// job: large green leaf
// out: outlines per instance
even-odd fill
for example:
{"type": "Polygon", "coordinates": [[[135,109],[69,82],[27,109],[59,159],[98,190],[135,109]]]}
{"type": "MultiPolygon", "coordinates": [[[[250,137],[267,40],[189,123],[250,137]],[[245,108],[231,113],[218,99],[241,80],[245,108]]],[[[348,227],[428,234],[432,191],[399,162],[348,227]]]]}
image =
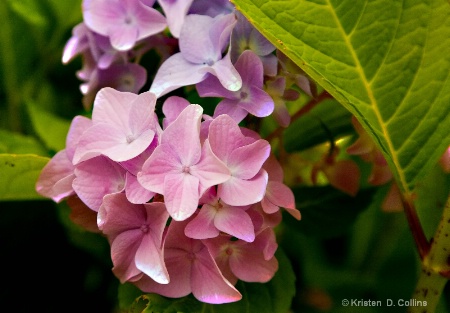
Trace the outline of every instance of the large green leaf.
{"type": "Polygon", "coordinates": [[[450,143],[450,45],[450,7],[446,0],[380,0],[376,1],[360,0],[233,0],[237,8],[271,41],[354,115],[370,133],[385,155],[402,189],[409,193],[414,187],[415,183],[429,171],[450,143]]]}
{"type": "Polygon", "coordinates": [[[24,155],[6,154],[0,154],[0,200],[21,200],[44,199],[35,190],[35,183],[42,169],[49,160],[49,158],[28,154],[24,155]]]}

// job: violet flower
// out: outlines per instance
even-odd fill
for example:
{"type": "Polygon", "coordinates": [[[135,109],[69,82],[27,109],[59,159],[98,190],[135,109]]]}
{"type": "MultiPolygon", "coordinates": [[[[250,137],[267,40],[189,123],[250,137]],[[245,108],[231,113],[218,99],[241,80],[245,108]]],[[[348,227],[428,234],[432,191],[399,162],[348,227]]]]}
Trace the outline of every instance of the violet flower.
{"type": "Polygon", "coordinates": [[[143,4],[138,0],[84,0],[82,5],[84,21],[88,27],[97,33],[109,37],[112,45],[115,49],[123,51],[129,50],[134,47],[135,43],[140,40],[163,31],[167,26],[164,16],[156,10],[143,4]]]}
{"type": "Polygon", "coordinates": [[[219,97],[224,98],[218,105],[214,113],[214,118],[221,114],[228,114],[238,123],[242,121],[249,113],[258,117],[265,117],[271,114],[274,109],[274,101],[263,89],[263,68],[262,63],[256,54],[249,50],[245,50],[236,62],[235,67],[242,79],[242,88],[238,91],[231,91],[224,88],[217,78],[213,76],[209,76],[204,80],[196,85],[197,91],[201,97],[219,97]]]}
{"type": "Polygon", "coordinates": [[[124,194],[112,194],[106,196],[99,211],[98,218],[99,227],[107,237],[111,245],[111,255],[114,267],[113,271],[122,283],[139,279],[144,273],[160,284],[167,284],[169,281],[169,275],[165,266],[163,249],[163,233],[169,216],[163,203],[156,202],[138,205],[129,203],[124,194]]]}
{"type": "Polygon", "coordinates": [[[260,57],[264,68],[264,74],[270,76],[275,76],[277,73],[278,61],[277,57],[273,53],[275,50],[275,46],[269,41],[251,24],[249,22],[243,14],[236,10],[237,22],[232,32],[230,43],[230,54],[232,62],[235,63],[243,52],[247,50],[250,50],[260,57]]]}
{"type": "Polygon", "coordinates": [[[186,16],[193,1],[194,0],[157,0],[163,10],[166,17],[168,26],[171,33],[175,38],[179,38],[181,29],[184,22],[186,16]]]}
{"type": "Polygon", "coordinates": [[[138,95],[126,92],[120,92],[111,88],[104,88],[96,94],[92,116],[93,126],[88,129],[81,137],[74,158],[74,164],[102,154],[117,162],[124,161],[134,158],[145,150],[150,144],[155,136],[157,124],[157,119],[154,110],[156,99],[152,93],[146,92],[138,95]]]}
{"type": "Polygon", "coordinates": [[[220,15],[214,18],[207,16],[193,14],[187,15],[180,34],[179,42],[180,52],[173,55],[166,60],[158,70],[150,89],[158,98],[180,87],[195,84],[205,79],[209,73],[217,77],[223,86],[229,90],[236,91],[240,89],[242,85],[241,77],[234,67],[230,60],[229,53],[222,57],[222,54],[227,47],[229,42],[231,32],[236,22],[234,13],[226,15],[220,15]]]}
{"type": "Polygon", "coordinates": [[[134,282],[139,288],[145,292],[156,293],[167,297],[176,298],[186,296],[192,292],[195,298],[206,303],[218,304],[239,301],[242,297],[238,290],[223,276],[216,263],[206,247],[201,241],[186,237],[184,233],[184,229],[187,221],[181,222],[172,221],[168,229],[164,249],[164,259],[170,278],[170,283],[165,285],[159,284],[145,275],[138,281],[134,282]]]}

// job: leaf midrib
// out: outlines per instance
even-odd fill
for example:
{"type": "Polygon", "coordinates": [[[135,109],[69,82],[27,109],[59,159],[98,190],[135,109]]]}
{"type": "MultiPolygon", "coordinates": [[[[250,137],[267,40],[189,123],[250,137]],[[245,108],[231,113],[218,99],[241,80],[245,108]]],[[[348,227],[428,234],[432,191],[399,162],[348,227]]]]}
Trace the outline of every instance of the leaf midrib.
{"type": "MultiPolygon", "coordinates": [[[[403,171],[398,170],[401,168],[399,164],[398,156],[394,147],[383,119],[382,118],[381,113],[378,109],[377,102],[370,87],[371,84],[367,78],[362,67],[358,57],[351,43],[350,38],[346,33],[339,19],[336,14],[336,10],[331,3],[330,0],[325,0],[330,8],[330,12],[336,22],[337,28],[342,35],[342,37],[351,54],[351,56],[355,63],[355,68],[360,77],[368,96],[370,101],[370,105],[374,112],[381,130],[384,136],[392,161],[393,162],[402,186],[405,192],[408,194],[410,193],[403,171]]],[[[360,21],[359,19],[354,28],[355,30],[360,21]]],[[[381,66],[383,63],[379,65],[381,66]]]]}

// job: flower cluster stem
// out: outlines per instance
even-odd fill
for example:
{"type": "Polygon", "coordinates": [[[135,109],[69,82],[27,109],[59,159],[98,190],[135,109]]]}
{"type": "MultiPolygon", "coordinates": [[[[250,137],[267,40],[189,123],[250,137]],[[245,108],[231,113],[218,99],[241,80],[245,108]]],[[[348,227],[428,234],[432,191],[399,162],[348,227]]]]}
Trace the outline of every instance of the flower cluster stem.
{"type": "Polygon", "coordinates": [[[431,313],[435,312],[445,286],[450,276],[450,196],[445,206],[442,217],[435,234],[432,240],[430,250],[424,257],[422,261],[422,268],[416,288],[413,294],[413,298],[418,301],[410,306],[408,312],[411,313],[431,313]],[[426,301],[426,306],[421,306],[419,301],[426,301]]]}

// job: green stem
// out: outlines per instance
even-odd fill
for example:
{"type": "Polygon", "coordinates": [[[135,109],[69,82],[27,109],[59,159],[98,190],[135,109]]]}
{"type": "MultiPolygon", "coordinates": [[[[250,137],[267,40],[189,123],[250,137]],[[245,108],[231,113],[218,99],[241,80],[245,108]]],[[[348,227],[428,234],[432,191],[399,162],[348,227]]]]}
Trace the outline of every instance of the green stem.
{"type": "Polygon", "coordinates": [[[0,39],[2,44],[0,46],[0,55],[3,55],[0,59],[1,65],[3,69],[3,76],[4,86],[7,97],[7,105],[9,124],[10,130],[19,132],[21,131],[20,110],[20,104],[21,102],[19,90],[17,85],[18,81],[16,73],[16,60],[12,40],[12,30],[11,25],[13,25],[9,18],[12,15],[8,8],[8,1],[0,1],[0,17],[2,20],[2,27],[0,27],[0,39]]]}
{"type": "Polygon", "coordinates": [[[426,306],[420,306],[425,302],[413,302],[408,311],[410,313],[434,313],[439,301],[442,293],[447,282],[450,277],[450,196],[445,206],[442,217],[435,235],[432,240],[430,251],[424,257],[422,263],[422,269],[413,297],[416,301],[426,301],[426,306]]]}

